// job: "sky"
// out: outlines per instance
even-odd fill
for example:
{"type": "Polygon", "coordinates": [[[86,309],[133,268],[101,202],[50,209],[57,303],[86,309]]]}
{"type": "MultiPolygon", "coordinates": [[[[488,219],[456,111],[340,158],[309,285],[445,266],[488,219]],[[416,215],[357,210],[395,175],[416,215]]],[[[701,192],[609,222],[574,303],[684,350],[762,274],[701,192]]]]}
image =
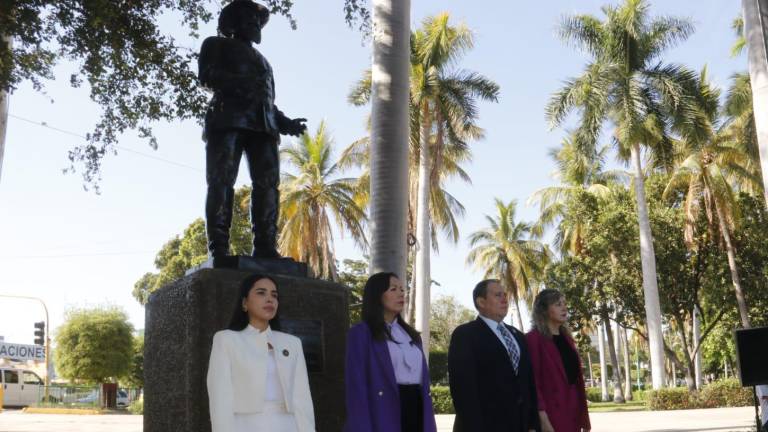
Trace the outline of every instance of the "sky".
{"type": "MultiPolygon", "coordinates": [[[[25,83],[12,94],[4,163],[0,183],[0,295],[25,295],[43,298],[49,310],[53,330],[62,324],[67,309],[113,304],[124,308],[136,330],[144,328],[144,309],[131,295],[134,282],[147,272],[155,271],[153,260],[161,246],[203,213],[205,193],[204,148],[199,125],[193,121],[154,125],[160,147],[155,151],[134,133],[122,135],[117,155],[105,158],[99,194],[84,189],[80,175],[61,173],[68,166],[67,151],[84,142],[82,136],[91,131],[99,116],[99,107],[89,99],[87,88],[71,89],[68,78],[77,65],[62,62],[42,94],[25,83]]],[[[485,214],[493,214],[494,198],[519,201],[518,219],[533,221],[538,211],[525,203],[533,192],[554,183],[548,149],[556,147],[564,135],[563,129],[549,130],[543,108],[564,79],[578,74],[588,57],[557,39],[556,28],[563,16],[576,13],[600,14],[600,7],[609,0],[594,0],[533,2],[444,0],[412,0],[411,22],[415,29],[426,16],[449,11],[453,23],[463,22],[475,32],[475,47],[458,63],[461,68],[483,74],[500,85],[500,101],[479,104],[479,125],[485,129],[485,139],[472,144],[474,160],[465,166],[473,184],[453,182],[445,187],[466,207],[466,215],[459,223],[462,239],[457,245],[441,238],[439,254],[432,254],[433,296],[452,295],[471,308],[471,290],[483,273],[465,264],[468,234],[485,226],[485,214]]],[[[334,136],[337,152],[365,134],[364,123],[370,108],[351,107],[345,100],[350,87],[371,64],[370,45],[344,23],[341,0],[321,1],[295,1],[294,12],[299,28],[293,31],[283,17],[273,16],[263,33],[261,50],[275,70],[277,103],[288,116],[305,117],[312,132],[323,119],[334,136]]],[[[729,58],[733,36],[730,23],[740,12],[738,2],[679,0],[673,1],[651,1],[651,14],[689,17],[697,30],[686,42],[668,52],[663,61],[681,63],[698,70],[706,64],[712,81],[724,89],[733,73],[746,69],[746,57],[729,58]]],[[[8,342],[32,344],[34,322],[44,319],[42,309],[37,302],[0,297],[0,334],[8,342]]],[[[163,27],[189,48],[198,49],[201,41],[189,39],[172,17],[164,17],[163,27]]],[[[335,239],[339,259],[363,257],[349,239],[335,239]]],[[[200,29],[203,36],[216,34],[213,22],[200,29]]],[[[247,170],[241,169],[238,186],[248,183],[247,170]]]]}

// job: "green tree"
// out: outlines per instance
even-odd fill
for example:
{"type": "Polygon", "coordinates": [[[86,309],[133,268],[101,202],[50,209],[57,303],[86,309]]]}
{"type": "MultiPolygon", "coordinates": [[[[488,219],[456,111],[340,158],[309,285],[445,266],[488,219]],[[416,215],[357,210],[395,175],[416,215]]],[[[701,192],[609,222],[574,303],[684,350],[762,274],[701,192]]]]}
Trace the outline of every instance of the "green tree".
{"type": "Polygon", "coordinates": [[[350,325],[353,325],[361,321],[362,300],[364,288],[368,278],[368,262],[366,257],[366,261],[360,260],[345,259],[342,263],[342,268],[339,273],[338,282],[350,289],[350,325]]]}
{"type": "Polygon", "coordinates": [[[433,301],[431,305],[430,328],[430,345],[432,351],[438,351],[447,352],[449,347],[451,335],[454,330],[458,325],[471,321],[476,317],[476,313],[460,304],[455,297],[442,295],[433,301]]]}
{"type": "Polygon", "coordinates": [[[608,183],[616,180],[618,175],[604,171],[607,147],[603,147],[591,154],[585,154],[577,144],[578,136],[572,135],[564,140],[560,148],[550,150],[549,154],[554,159],[557,166],[555,177],[560,181],[560,185],[547,187],[536,191],[528,201],[532,204],[538,204],[540,208],[540,217],[533,229],[535,234],[542,235],[548,227],[557,224],[554,240],[554,246],[562,254],[568,253],[578,255],[583,252],[587,219],[573,212],[569,205],[586,193],[598,198],[604,198],[610,191],[608,183]]]}
{"type": "MultiPolygon", "coordinates": [[[[26,80],[38,91],[43,91],[46,81],[54,79],[54,68],[61,61],[73,62],[78,72],[69,77],[70,84],[77,88],[87,81],[91,99],[102,108],[101,117],[86,144],[73,149],[69,155],[71,163],[83,163],[83,176],[86,183],[97,183],[103,156],[114,151],[120,134],[129,129],[137,129],[142,137],[148,138],[152,147],[157,147],[150,124],[154,122],[182,119],[202,119],[207,97],[196,81],[196,53],[178,43],[170,33],[160,28],[160,17],[175,16],[180,26],[196,38],[200,24],[215,18],[212,10],[224,3],[210,0],[153,0],[129,2],[74,0],[76,1],[23,0],[0,3],[0,106],[5,105],[9,94],[26,80]]],[[[368,29],[370,12],[361,0],[344,0],[344,11],[348,24],[360,23],[362,29],[368,29]]],[[[286,16],[295,29],[295,22],[291,14],[293,0],[263,0],[274,13],[286,16]]],[[[0,139],[0,168],[2,163],[4,139],[0,139]]],[[[0,130],[0,138],[4,136],[4,130],[0,130]]]]}
{"type": "MultiPolygon", "coordinates": [[[[704,70],[698,83],[697,106],[697,122],[682,121],[678,127],[681,137],[677,142],[679,162],[676,167],[665,192],[665,196],[679,188],[684,188],[685,194],[684,204],[686,219],[685,237],[688,244],[694,246],[693,237],[699,212],[703,210],[706,214],[710,230],[718,230],[724,241],[734,290],[736,297],[742,325],[746,328],[750,327],[749,313],[736,260],[736,250],[732,238],[732,233],[738,221],[738,207],[735,201],[735,193],[727,178],[729,172],[737,174],[748,173],[744,166],[750,162],[749,156],[741,151],[732,143],[728,142],[728,137],[719,130],[719,103],[720,91],[709,84],[704,70]]],[[[753,179],[754,184],[760,181],[753,179]]]]}
{"type": "Polygon", "coordinates": [[[517,203],[516,199],[506,203],[497,198],[495,204],[497,213],[493,216],[486,215],[487,227],[469,235],[470,249],[466,262],[485,272],[485,276],[499,279],[512,296],[515,306],[517,324],[520,330],[524,329],[520,310],[520,299],[531,300],[536,293],[537,284],[542,280],[545,266],[549,258],[548,249],[540,242],[532,238],[532,224],[525,222],[515,222],[517,203]]]}
{"type": "Polygon", "coordinates": [[[314,137],[304,133],[296,143],[280,150],[282,157],[296,169],[296,173],[284,172],[281,184],[280,223],[279,249],[282,254],[307,263],[316,276],[334,280],[338,278],[334,252],[332,226],[334,221],[342,235],[349,234],[359,247],[364,249],[368,246],[363,226],[368,218],[355,201],[357,182],[355,178],[337,178],[343,167],[333,159],[333,140],[326,128],[325,123],[321,122],[314,137]]]}
{"type": "Polygon", "coordinates": [[[663,366],[664,362],[662,328],[653,240],[644,191],[644,172],[641,162],[641,151],[643,147],[650,153],[656,166],[668,165],[671,151],[666,119],[684,114],[687,97],[694,75],[681,66],[664,64],[658,61],[665,50],[686,39],[693,32],[693,26],[686,20],[670,17],[650,17],[648,1],[642,0],[625,0],[618,6],[603,6],[604,20],[591,15],[578,15],[565,18],[560,28],[561,38],[588,53],[591,58],[582,75],[566,82],[563,88],[554,94],[547,108],[547,116],[554,127],[560,125],[574,108],[579,108],[580,122],[577,132],[585,146],[594,146],[606,121],[615,126],[613,136],[620,157],[633,165],[633,170],[640,236],[640,248],[647,321],[649,331],[654,389],[664,386],[663,366]]]}
{"type": "Polygon", "coordinates": [[[128,316],[121,308],[111,307],[72,309],[66,312],[64,323],[57,329],[55,341],[55,362],[59,373],[64,377],[73,381],[91,383],[102,383],[115,380],[119,377],[125,376],[130,370],[133,356],[133,327],[128,321],[128,316]]]}
{"type": "Polygon", "coordinates": [[[120,378],[120,382],[124,386],[132,388],[144,388],[144,371],[143,367],[144,357],[144,337],[143,332],[141,334],[134,336],[133,343],[133,351],[130,360],[130,366],[127,374],[120,378]]]}

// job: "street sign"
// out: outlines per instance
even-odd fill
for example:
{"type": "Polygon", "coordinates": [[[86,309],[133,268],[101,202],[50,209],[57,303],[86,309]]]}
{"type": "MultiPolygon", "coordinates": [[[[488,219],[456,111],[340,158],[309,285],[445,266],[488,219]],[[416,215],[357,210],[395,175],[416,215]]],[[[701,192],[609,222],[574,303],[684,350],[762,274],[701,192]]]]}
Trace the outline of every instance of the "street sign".
{"type": "Polygon", "coordinates": [[[38,345],[17,344],[5,342],[0,342],[0,358],[3,358],[17,360],[30,360],[45,361],[45,347],[38,345]]]}

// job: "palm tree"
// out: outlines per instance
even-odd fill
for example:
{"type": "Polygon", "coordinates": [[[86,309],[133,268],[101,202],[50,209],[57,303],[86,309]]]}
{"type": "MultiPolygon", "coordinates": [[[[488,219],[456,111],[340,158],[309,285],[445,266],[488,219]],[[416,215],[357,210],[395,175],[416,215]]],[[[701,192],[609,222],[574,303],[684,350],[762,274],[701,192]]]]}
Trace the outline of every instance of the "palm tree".
{"type": "Polygon", "coordinates": [[[404,277],[407,258],[406,227],[408,184],[409,91],[410,27],[410,0],[372,0],[372,10],[373,64],[371,78],[371,97],[372,101],[371,118],[370,187],[371,264],[369,268],[371,273],[386,271],[394,272],[404,277]]]}
{"type": "Polygon", "coordinates": [[[494,217],[486,216],[488,226],[484,229],[472,233],[469,238],[471,248],[466,262],[485,272],[485,277],[497,277],[511,294],[515,304],[517,325],[522,332],[523,326],[520,310],[520,299],[531,299],[535,294],[534,290],[542,276],[543,270],[549,260],[549,250],[539,241],[532,239],[532,224],[524,222],[515,222],[517,201],[513,200],[506,204],[497,198],[495,202],[497,213],[494,217]]]}
{"type": "Polygon", "coordinates": [[[744,178],[746,182],[758,183],[758,179],[743,167],[750,162],[750,156],[741,151],[733,142],[729,142],[730,135],[725,132],[725,128],[719,129],[719,103],[720,91],[708,83],[705,69],[701,74],[699,82],[697,122],[681,122],[677,127],[682,137],[676,143],[680,160],[664,192],[664,196],[668,197],[675,191],[681,188],[685,190],[684,206],[686,219],[685,228],[685,239],[689,247],[695,247],[695,226],[703,207],[711,228],[717,228],[724,241],[733,285],[743,328],[750,328],[750,323],[745,295],[742,288],[735,258],[736,249],[730,236],[739,213],[734,191],[728,181],[728,173],[744,178]]]}
{"type": "Polygon", "coordinates": [[[582,255],[585,240],[586,222],[583,218],[569,216],[568,205],[578,199],[580,194],[586,193],[597,198],[605,198],[610,192],[609,183],[618,180],[619,174],[604,171],[605,161],[608,151],[608,147],[602,147],[589,155],[585,154],[576,143],[578,137],[573,134],[564,139],[560,149],[551,149],[549,154],[555,161],[557,168],[554,177],[560,181],[560,185],[547,187],[536,191],[529,199],[529,204],[539,205],[540,211],[539,220],[534,227],[534,232],[540,236],[550,226],[557,224],[557,229],[554,239],[554,245],[561,254],[582,255]]]}
{"type": "MultiPolygon", "coordinates": [[[[410,191],[409,207],[412,223],[415,215],[416,254],[414,266],[416,303],[415,308],[416,328],[421,331],[424,340],[429,341],[430,271],[430,250],[437,247],[436,230],[432,220],[455,242],[459,236],[454,214],[463,214],[463,207],[441,187],[448,175],[457,175],[466,180],[469,178],[457,163],[470,158],[468,142],[482,138],[482,130],[475,125],[477,115],[475,104],[478,99],[496,101],[498,97],[498,85],[476,73],[455,69],[457,62],[473,44],[473,35],[465,25],[450,26],[448,13],[424,19],[422,27],[414,32],[411,39],[411,79],[410,102],[411,126],[410,191]]],[[[365,104],[369,95],[369,72],[352,90],[349,100],[355,104],[365,104]]]]}
{"type": "Polygon", "coordinates": [[[633,165],[640,237],[640,247],[646,315],[650,345],[654,389],[664,386],[664,353],[654,248],[644,187],[644,173],[641,161],[641,150],[645,146],[656,165],[667,166],[671,152],[666,120],[671,116],[685,113],[686,95],[695,76],[681,66],[662,64],[659,59],[665,50],[688,37],[694,29],[688,21],[670,17],[650,17],[646,0],[626,0],[619,6],[604,6],[605,21],[589,14],[565,18],[560,30],[562,38],[587,52],[592,57],[582,76],[567,81],[562,89],[555,93],[547,108],[547,116],[553,126],[560,125],[575,107],[580,110],[579,141],[589,152],[589,147],[594,146],[606,121],[614,125],[613,140],[620,157],[633,165]]]}
{"type": "MultiPolygon", "coordinates": [[[[749,74],[745,71],[732,75],[731,82],[727,92],[724,107],[727,125],[727,133],[731,135],[730,139],[744,152],[750,156],[750,161],[743,167],[761,179],[760,183],[750,182],[742,183],[739,178],[730,178],[729,180],[738,186],[740,190],[755,196],[762,194],[764,200],[768,201],[768,192],[764,187],[760,165],[760,158],[753,105],[751,82],[749,74]]],[[[744,33],[744,21],[742,17],[738,17],[733,22],[732,27],[737,38],[732,47],[731,55],[735,57],[741,55],[746,48],[746,39],[744,33]]]]}
{"type": "Polygon", "coordinates": [[[743,34],[745,38],[748,53],[750,82],[753,96],[753,102],[756,136],[760,151],[761,158],[763,189],[768,191],[768,139],[768,122],[766,118],[768,114],[768,57],[765,46],[765,24],[762,18],[764,12],[768,7],[768,0],[742,0],[744,29],[743,34]]]}
{"type": "Polygon", "coordinates": [[[317,276],[328,279],[336,280],[337,276],[334,253],[331,215],[342,235],[346,232],[363,248],[367,247],[364,229],[366,218],[363,210],[354,202],[357,182],[355,178],[336,178],[340,170],[339,164],[332,160],[333,141],[328,133],[324,122],[321,122],[314,137],[304,133],[297,142],[281,150],[281,154],[286,161],[296,168],[297,174],[284,173],[281,183],[280,239],[279,244],[281,254],[306,262],[317,276]]]}

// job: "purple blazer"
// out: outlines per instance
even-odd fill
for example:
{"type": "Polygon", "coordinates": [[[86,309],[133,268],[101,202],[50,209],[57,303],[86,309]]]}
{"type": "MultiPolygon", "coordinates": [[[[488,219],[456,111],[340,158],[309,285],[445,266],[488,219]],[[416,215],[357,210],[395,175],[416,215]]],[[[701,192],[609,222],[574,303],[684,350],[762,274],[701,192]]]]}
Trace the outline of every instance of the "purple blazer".
{"type": "MultiPolygon", "coordinates": [[[[344,432],[401,432],[399,392],[386,341],[375,341],[367,324],[359,323],[350,328],[348,335],[345,374],[347,420],[344,428],[344,432]]],[[[431,398],[429,392],[430,381],[426,360],[423,356],[422,394],[424,421],[423,432],[436,432],[436,426],[431,398]]]]}

